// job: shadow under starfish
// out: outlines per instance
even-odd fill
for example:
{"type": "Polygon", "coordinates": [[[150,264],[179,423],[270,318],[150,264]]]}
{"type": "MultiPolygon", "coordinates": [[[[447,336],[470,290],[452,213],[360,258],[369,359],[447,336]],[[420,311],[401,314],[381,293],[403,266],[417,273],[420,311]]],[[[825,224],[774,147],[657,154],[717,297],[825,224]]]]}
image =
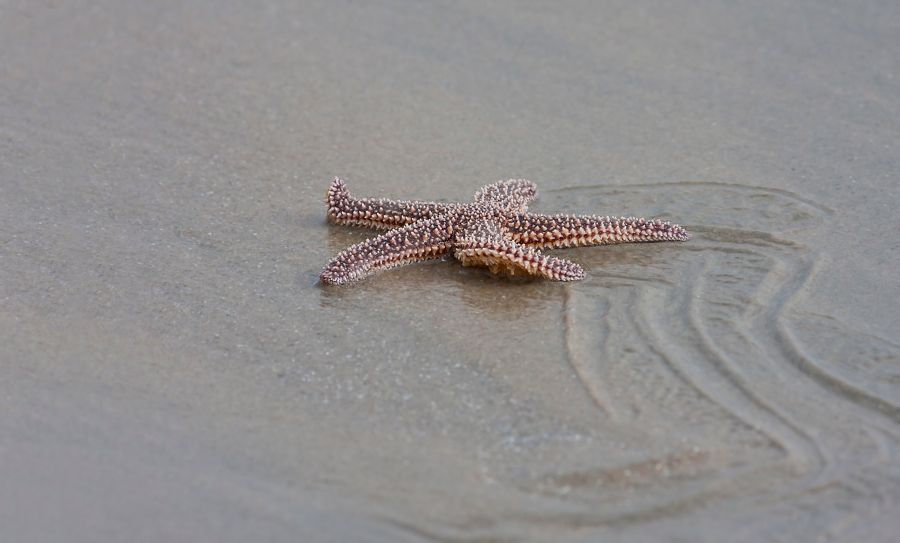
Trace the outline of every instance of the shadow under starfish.
{"type": "Polygon", "coordinates": [[[326,195],[328,219],[339,224],[363,226],[388,231],[382,235],[351,246],[333,258],[321,272],[320,279],[325,284],[341,284],[355,281],[382,270],[422,260],[438,258],[451,254],[465,266],[482,266],[494,273],[534,275],[557,281],[583,280],[585,274],[581,266],[570,261],[542,254],[539,249],[626,243],[687,240],[690,236],[682,227],[667,222],[631,217],[602,217],[590,215],[540,214],[528,212],[527,204],[537,197],[536,185],[530,181],[514,179],[494,183],[479,190],[471,203],[440,203],[352,197],[341,179],[335,177],[326,195]]]}

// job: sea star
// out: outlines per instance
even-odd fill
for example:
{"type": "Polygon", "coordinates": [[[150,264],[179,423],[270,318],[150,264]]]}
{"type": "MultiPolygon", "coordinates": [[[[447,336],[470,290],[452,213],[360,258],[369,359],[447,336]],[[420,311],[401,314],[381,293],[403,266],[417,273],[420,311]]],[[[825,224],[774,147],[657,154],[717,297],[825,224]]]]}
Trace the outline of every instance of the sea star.
{"type": "Polygon", "coordinates": [[[439,258],[450,253],[465,266],[485,266],[495,273],[539,275],[552,280],[569,281],[584,279],[583,267],[570,261],[542,254],[538,249],[623,243],[688,240],[690,236],[682,227],[665,222],[632,217],[620,218],[586,215],[547,215],[527,212],[527,204],[538,196],[535,184],[526,180],[512,179],[485,186],[476,193],[472,203],[444,203],[352,198],[344,181],[335,177],[326,195],[328,218],[335,223],[389,230],[384,234],[349,247],[331,260],[320,273],[321,282],[329,284],[341,284],[358,280],[378,271],[422,260],[439,258]]]}

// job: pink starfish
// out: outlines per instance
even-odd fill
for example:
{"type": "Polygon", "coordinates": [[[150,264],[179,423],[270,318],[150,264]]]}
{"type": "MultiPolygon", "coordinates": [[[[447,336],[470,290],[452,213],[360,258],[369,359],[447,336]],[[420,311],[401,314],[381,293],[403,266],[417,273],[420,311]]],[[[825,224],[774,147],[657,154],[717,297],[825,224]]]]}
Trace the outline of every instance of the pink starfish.
{"type": "Polygon", "coordinates": [[[389,230],[382,235],[349,247],[331,260],[319,275],[323,283],[340,284],[355,281],[381,270],[451,254],[465,266],[485,266],[495,273],[538,275],[552,280],[571,281],[585,278],[582,267],[572,262],[543,254],[538,249],[625,243],[687,240],[690,236],[682,227],[665,222],[631,217],[625,218],[601,217],[590,215],[547,215],[527,212],[527,204],[537,197],[536,185],[530,181],[513,179],[485,186],[476,193],[473,202],[464,204],[352,198],[341,178],[335,178],[326,195],[329,220],[339,224],[355,225],[389,230]]]}

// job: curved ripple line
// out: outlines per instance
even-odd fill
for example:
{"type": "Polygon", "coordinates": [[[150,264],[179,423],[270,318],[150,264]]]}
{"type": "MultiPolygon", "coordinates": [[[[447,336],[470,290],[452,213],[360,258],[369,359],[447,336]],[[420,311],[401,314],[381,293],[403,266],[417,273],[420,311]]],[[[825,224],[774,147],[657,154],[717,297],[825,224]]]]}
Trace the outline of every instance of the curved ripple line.
{"type": "MultiPolygon", "coordinates": [[[[731,362],[730,358],[720,349],[702,324],[698,313],[696,299],[701,298],[695,294],[700,291],[705,279],[705,272],[697,275],[693,290],[693,295],[689,297],[688,306],[689,322],[701,340],[702,349],[713,359],[718,361],[718,369],[742,394],[764,412],[768,413],[791,433],[798,437],[806,446],[802,445],[794,439],[792,447],[785,447],[789,454],[797,461],[804,460],[802,464],[810,466],[814,474],[820,473],[828,463],[824,454],[816,440],[796,424],[786,415],[770,403],[763,400],[761,396],[753,391],[751,385],[740,374],[731,362]]],[[[767,434],[772,435],[769,431],[764,430],[767,434]]],[[[772,272],[766,275],[771,276],[772,272]]]]}
{"type": "Polygon", "coordinates": [[[834,209],[785,189],[770,187],[749,185],[737,183],[706,181],[687,181],[678,181],[654,183],[640,183],[624,185],[594,184],[565,187],[547,190],[548,193],[559,193],[589,189],[597,189],[619,191],[626,191],[631,188],[684,187],[704,186],[713,187],[721,187],[747,191],[762,192],[777,194],[807,205],[829,215],[834,214],[834,209]]]}
{"type": "Polygon", "coordinates": [[[611,407],[612,402],[610,396],[603,388],[595,383],[600,383],[600,379],[592,379],[588,376],[589,370],[586,364],[581,361],[579,355],[574,352],[575,336],[575,328],[572,315],[574,309],[572,299],[572,286],[565,283],[563,290],[563,302],[564,348],[567,361],[577,376],[583,388],[594,404],[602,413],[611,419],[618,419],[611,407]]]}
{"type": "MultiPolygon", "coordinates": [[[[798,288],[770,311],[771,320],[770,331],[780,345],[784,354],[784,358],[791,363],[800,371],[834,393],[843,397],[852,403],[863,406],[879,414],[888,417],[893,423],[900,423],[900,407],[833,375],[815,363],[811,357],[805,354],[788,326],[784,323],[783,314],[785,309],[799,290],[798,288]]],[[[806,271],[804,283],[809,282],[814,275],[817,263],[816,259],[804,264],[806,271]]]]}
{"type": "MultiPolygon", "coordinates": [[[[704,263],[701,270],[690,275],[695,278],[690,288],[684,291],[682,305],[687,308],[687,324],[699,340],[694,343],[700,355],[699,359],[718,362],[709,365],[722,379],[719,384],[707,387],[711,390],[703,390],[702,382],[711,380],[708,373],[701,380],[694,374],[696,365],[688,363],[678,363],[679,359],[688,359],[692,357],[666,357],[670,364],[676,364],[672,369],[690,380],[695,388],[702,390],[705,395],[745,424],[767,436],[793,459],[800,461],[818,471],[825,459],[813,440],[787,418],[753,392],[747,382],[738,374],[725,355],[716,347],[715,343],[702,326],[697,311],[696,299],[702,295],[702,282],[709,264],[704,263]],[[736,404],[736,395],[723,392],[724,387],[729,387],[755,407],[756,417],[745,416],[740,405],[736,404]],[[759,423],[768,419],[768,423],[759,423]]],[[[665,326],[653,325],[651,320],[647,320],[651,325],[651,332],[658,338],[666,333],[658,330],[665,330],[665,326]]],[[[661,342],[659,344],[675,345],[675,341],[661,342]]]]}

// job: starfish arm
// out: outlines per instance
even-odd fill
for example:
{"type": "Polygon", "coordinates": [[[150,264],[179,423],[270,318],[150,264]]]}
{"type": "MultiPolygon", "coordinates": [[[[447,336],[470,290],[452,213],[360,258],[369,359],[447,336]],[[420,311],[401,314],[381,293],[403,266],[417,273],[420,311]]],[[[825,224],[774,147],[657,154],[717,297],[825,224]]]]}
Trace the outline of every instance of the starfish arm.
{"type": "Polygon", "coordinates": [[[382,235],[354,245],[341,252],[327,264],[320,274],[321,282],[328,284],[342,284],[358,280],[379,271],[423,260],[438,258],[448,253],[452,245],[452,229],[448,218],[440,216],[432,219],[423,219],[414,223],[388,231],[382,235]]]}
{"type": "Polygon", "coordinates": [[[353,198],[349,192],[344,181],[336,177],[332,182],[326,194],[326,201],[328,218],[334,223],[361,226],[379,229],[389,229],[410,224],[422,219],[428,219],[447,212],[456,205],[431,202],[404,201],[369,198],[363,199],[353,198]]]}
{"type": "Polygon", "coordinates": [[[519,211],[523,212],[527,210],[527,203],[537,198],[537,187],[533,182],[521,179],[508,179],[510,180],[500,181],[484,187],[475,193],[475,201],[479,203],[498,205],[512,211],[519,211]]]}
{"type": "Polygon", "coordinates": [[[503,226],[509,237],[518,243],[536,248],[553,248],[643,242],[672,241],[687,241],[691,235],[682,227],[662,221],[631,217],[611,217],[533,214],[529,213],[518,213],[503,226]]]}
{"type": "Polygon", "coordinates": [[[581,266],[570,261],[545,255],[534,249],[516,243],[504,237],[495,223],[486,221],[468,230],[456,239],[454,245],[454,256],[465,266],[479,266],[488,267],[492,273],[535,275],[558,281],[571,281],[584,279],[584,272],[581,266]]]}

